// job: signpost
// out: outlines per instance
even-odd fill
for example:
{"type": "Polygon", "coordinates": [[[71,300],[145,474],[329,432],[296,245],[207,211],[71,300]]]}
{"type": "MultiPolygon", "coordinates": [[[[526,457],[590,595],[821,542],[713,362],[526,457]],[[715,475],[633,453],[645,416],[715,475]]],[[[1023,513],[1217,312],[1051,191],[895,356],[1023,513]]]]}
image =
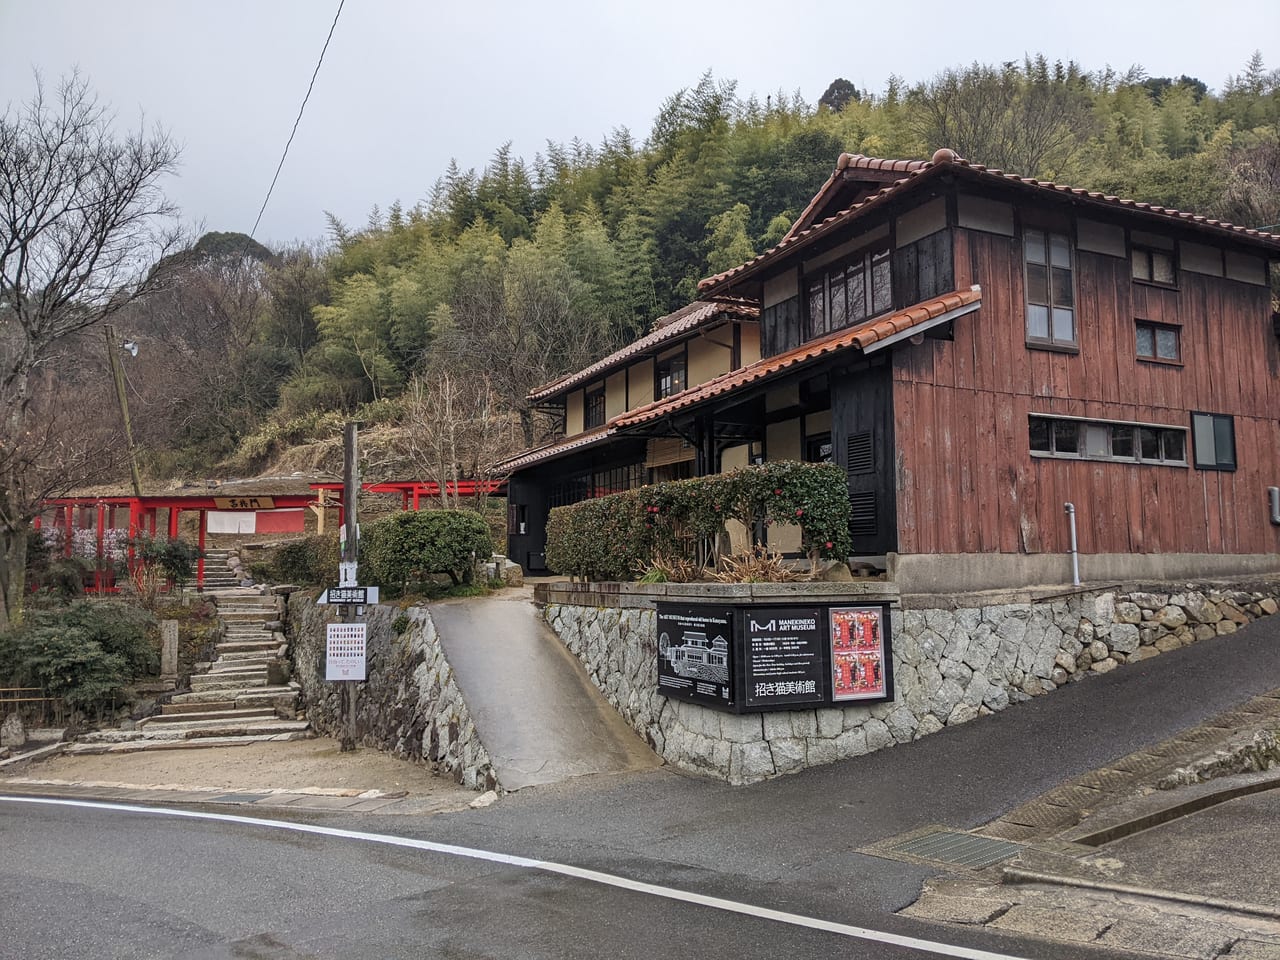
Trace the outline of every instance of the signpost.
{"type": "Polygon", "coordinates": [[[824,684],[824,636],[822,628],[822,609],[818,607],[780,607],[760,608],[750,607],[744,613],[746,628],[744,636],[744,704],[749,707],[773,708],[791,704],[814,704],[822,701],[824,684]]]}
{"type": "Polygon", "coordinates": [[[668,696],[723,708],[733,708],[732,655],[734,618],[732,609],[707,606],[676,607],[664,604],[659,606],[657,617],[658,647],[658,690],[668,696]]]}

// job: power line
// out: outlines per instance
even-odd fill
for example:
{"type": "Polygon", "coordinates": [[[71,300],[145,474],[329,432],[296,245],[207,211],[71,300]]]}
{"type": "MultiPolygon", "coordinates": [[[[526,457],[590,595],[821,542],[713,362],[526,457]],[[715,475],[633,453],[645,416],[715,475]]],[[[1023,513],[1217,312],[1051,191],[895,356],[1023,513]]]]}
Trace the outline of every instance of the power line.
{"type": "Polygon", "coordinates": [[[290,146],[297,130],[323,60],[342,10],[345,0],[339,0],[338,8],[321,52],[298,114],[265,198],[250,235],[252,239],[255,234],[284,164],[290,146]]]}

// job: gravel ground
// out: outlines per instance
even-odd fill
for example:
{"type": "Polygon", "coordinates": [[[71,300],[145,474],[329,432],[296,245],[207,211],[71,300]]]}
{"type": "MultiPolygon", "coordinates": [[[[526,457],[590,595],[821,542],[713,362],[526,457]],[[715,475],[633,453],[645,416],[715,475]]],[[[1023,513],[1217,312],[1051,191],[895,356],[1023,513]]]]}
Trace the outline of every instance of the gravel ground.
{"type": "Polygon", "coordinates": [[[164,750],[54,758],[5,770],[0,776],[0,786],[7,777],[188,788],[206,787],[231,790],[303,789],[378,790],[388,793],[405,792],[409,797],[446,799],[454,795],[462,805],[477,795],[448,779],[434,775],[427,767],[399,760],[368,747],[340,754],[337,741],[326,738],[199,749],[164,750]]]}

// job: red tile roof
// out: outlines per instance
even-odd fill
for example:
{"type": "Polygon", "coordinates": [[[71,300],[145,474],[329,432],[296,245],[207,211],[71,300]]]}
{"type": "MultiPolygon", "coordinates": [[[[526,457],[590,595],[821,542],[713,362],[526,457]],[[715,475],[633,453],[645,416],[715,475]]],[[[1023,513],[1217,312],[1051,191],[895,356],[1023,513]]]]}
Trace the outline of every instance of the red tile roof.
{"type": "Polygon", "coordinates": [[[583,369],[566,375],[534,389],[527,398],[532,404],[542,401],[582,383],[596,378],[621,365],[627,360],[655,349],[668,341],[725,318],[755,320],[759,319],[759,309],[755,302],[725,298],[716,302],[696,301],[653,322],[650,333],[583,369]]]}
{"type": "Polygon", "coordinates": [[[507,474],[546,460],[550,460],[603,441],[614,432],[607,425],[574,436],[553,441],[540,447],[525,451],[495,465],[495,471],[500,474],[507,474]]]}
{"type": "Polygon", "coordinates": [[[946,148],[936,151],[931,161],[891,161],[856,158],[859,163],[888,164],[887,169],[904,171],[904,177],[852,206],[814,225],[787,236],[777,245],[744,264],[699,282],[699,293],[704,296],[718,296],[734,281],[741,280],[789,252],[807,245],[904,193],[920,183],[935,178],[946,170],[977,180],[995,180],[1022,188],[1068,196],[1092,205],[1135,211],[1155,219],[1172,220],[1206,232],[1264,246],[1273,254],[1280,255],[1280,235],[1273,234],[1173,209],[1011,174],[962,159],[946,148]]]}
{"type": "Polygon", "coordinates": [[[928,162],[916,160],[891,160],[868,157],[858,154],[842,153],[838,159],[835,170],[806,207],[783,239],[785,241],[795,234],[811,226],[815,215],[849,179],[856,178],[857,171],[873,171],[879,173],[905,174],[925,167],[928,162]]]}
{"type": "Polygon", "coordinates": [[[609,428],[624,428],[641,424],[729,393],[751,383],[760,381],[846,348],[857,347],[865,352],[879,342],[883,342],[944,317],[954,317],[977,310],[981,304],[981,290],[976,287],[969,290],[956,291],[811,341],[785,353],[765,359],[720,376],[668,398],[648,404],[614,418],[609,424],[609,428]]]}

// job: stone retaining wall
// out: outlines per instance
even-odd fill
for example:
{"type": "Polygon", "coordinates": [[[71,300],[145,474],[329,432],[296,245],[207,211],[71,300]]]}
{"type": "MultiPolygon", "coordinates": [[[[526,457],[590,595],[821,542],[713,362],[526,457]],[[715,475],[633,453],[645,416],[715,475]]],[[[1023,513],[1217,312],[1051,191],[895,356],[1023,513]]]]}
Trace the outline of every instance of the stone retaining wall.
{"type": "MultiPolygon", "coordinates": [[[[580,660],[604,695],[661,756],[674,765],[736,784],[753,782],[907,742],[1050,691],[1059,686],[1213,636],[1230,633],[1246,622],[1277,611],[1280,582],[1268,581],[1243,590],[1195,584],[1121,593],[1114,589],[1089,590],[1058,597],[1009,596],[907,597],[892,611],[894,702],[736,716],[658,694],[654,599],[698,600],[695,590],[657,597],[652,589],[615,589],[614,585],[590,585],[541,592],[546,621],[580,660]]],[[[800,596],[801,585],[790,585],[793,599],[832,603],[828,584],[817,584],[817,594],[800,596]]],[[[714,589],[701,600],[726,600],[714,589]]],[[[762,600],[777,602],[780,596],[767,590],[762,600]]]]}
{"type": "MultiPolygon", "coordinates": [[[[474,790],[489,790],[498,786],[494,771],[442,649],[429,610],[421,608],[400,609],[378,605],[366,607],[367,639],[367,681],[358,686],[356,734],[360,743],[387,751],[400,758],[427,763],[474,790]]],[[[312,597],[294,593],[288,603],[288,631],[296,679],[301,683],[306,716],[318,731],[334,736],[342,735],[338,685],[324,680],[325,624],[336,618],[334,608],[317,606],[312,597]]]]}

